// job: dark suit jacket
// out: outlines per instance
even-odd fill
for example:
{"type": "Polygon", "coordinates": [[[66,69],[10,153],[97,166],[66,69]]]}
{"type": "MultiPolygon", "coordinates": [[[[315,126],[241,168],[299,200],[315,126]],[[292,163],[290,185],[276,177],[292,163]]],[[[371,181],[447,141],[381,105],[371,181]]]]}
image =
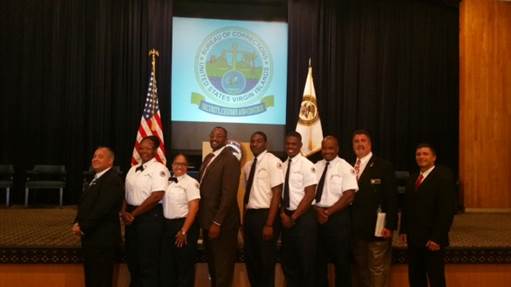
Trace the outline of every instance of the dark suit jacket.
{"type": "Polygon", "coordinates": [[[231,152],[227,146],[210,164],[202,178],[200,186],[200,196],[201,194],[199,213],[199,220],[201,228],[208,230],[213,221],[220,223],[222,229],[238,228],[240,224],[240,217],[237,199],[237,195],[239,183],[240,171],[240,164],[236,157],[231,152]]]}
{"type": "Polygon", "coordinates": [[[121,179],[115,170],[111,169],[104,174],[94,183],[88,187],[81,197],[75,222],[78,222],[83,233],[82,238],[82,246],[114,247],[120,244],[121,237],[121,233],[119,217],[119,212],[121,208],[124,196],[124,189],[121,179]]]}
{"type": "Polygon", "coordinates": [[[373,240],[377,239],[374,235],[378,209],[380,207],[382,211],[386,213],[386,218],[385,227],[391,230],[395,230],[397,225],[397,191],[395,181],[394,171],[391,163],[373,154],[358,181],[359,189],[356,193],[352,206],[352,227],[354,239],[369,240],[373,240]]]}
{"type": "Polygon", "coordinates": [[[415,184],[419,174],[418,171],[410,177],[406,190],[402,219],[401,233],[407,234],[408,245],[419,247],[424,247],[427,241],[431,240],[439,244],[444,247],[449,245],[448,233],[451,226],[455,210],[455,185],[452,174],[449,169],[437,165],[423,181],[419,188],[416,191],[415,184]]]}

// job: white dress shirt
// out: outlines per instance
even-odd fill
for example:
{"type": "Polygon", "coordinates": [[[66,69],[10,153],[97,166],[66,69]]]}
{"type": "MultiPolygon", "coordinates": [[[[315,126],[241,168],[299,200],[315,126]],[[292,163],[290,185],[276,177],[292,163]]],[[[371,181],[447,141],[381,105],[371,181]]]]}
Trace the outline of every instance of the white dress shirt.
{"type": "Polygon", "coordinates": [[[420,171],[420,175],[424,176],[423,177],[421,182],[425,182],[424,181],[427,177],[433,170],[435,167],[435,165],[433,165],[433,166],[426,170],[427,171],[421,172],[420,171]]]}
{"type": "Polygon", "coordinates": [[[135,171],[141,165],[132,166],[128,172],[125,185],[126,193],[125,197],[127,204],[134,206],[139,206],[150,196],[152,192],[159,191],[164,191],[167,189],[169,176],[170,174],[166,166],[159,162],[154,158],[142,165],[144,169],[143,171],[135,171]]]}
{"type": "Polygon", "coordinates": [[[91,181],[90,180],[89,186],[91,186],[95,184],[97,180],[109,170],[112,168],[110,167],[106,169],[98,173],[97,172],[91,181]]]}
{"type": "MultiPolygon", "coordinates": [[[[358,173],[359,179],[365,169],[373,154],[371,153],[373,152],[369,152],[368,154],[361,158],[360,158],[359,175],[358,173]]],[[[357,157],[357,161],[359,160],[357,157]]]]}
{"type": "MultiPolygon", "coordinates": [[[[316,203],[317,206],[327,208],[335,204],[343,194],[344,191],[351,190],[358,191],[358,185],[354,168],[347,162],[339,157],[337,157],[330,161],[328,169],[325,178],[321,200],[316,203]]],[[[326,160],[323,159],[315,164],[316,176],[318,181],[320,180],[326,164],[326,160]]]]}
{"type": "MultiPolygon", "coordinates": [[[[283,183],[284,179],[282,163],[274,154],[264,151],[257,156],[256,168],[248,202],[246,208],[249,209],[265,209],[270,207],[273,195],[272,188],[283,183]]],[[[243,170],[242,169],[245,179],[245,184],[248,179],[253,161],[253,159],[244,165],[243,170]]]]}
{"type": "MultiPolygon", "coordinates": [[[[290,202],[288,209],[292,211],[296,209],[303,198],[305,194],[305,187],[317,184],[317,177],[316,179],[314,164],[309,160],[300,154],[299,154],[292,158],[289,176],[289,196],[290,202]]],[[[283,171],[284,179],[288,168],[289,158],[283,163],[283,171]]],[[[282,192],[282,196],[284,197],[284,192],[282,192]]]]}
{"type": "Polygon", "coordinates": [[[169,219],[173,219],[182,218],[186,217],[189,211],[188,204],[191,200],[200,199],[199,182],[187,174],[184,175],[177,177],[178,183],[170,182],[166,190],[165,195],[163,199],[163,210],[165,218],[169,219]]]}

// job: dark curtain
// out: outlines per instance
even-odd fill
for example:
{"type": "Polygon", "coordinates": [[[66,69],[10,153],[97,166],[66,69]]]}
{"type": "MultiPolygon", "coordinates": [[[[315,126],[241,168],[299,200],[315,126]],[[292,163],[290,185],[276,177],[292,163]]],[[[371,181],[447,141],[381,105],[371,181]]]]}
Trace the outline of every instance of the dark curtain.
{"type": "Polygon", "coordinates": [[[437,148],[438,162],[448,166],[457,172],[458,156],[458,9],[455,1],[384,1],[370,0],[346,1],[324,0],[318,1],[290,0],[288,10],[289,36],[288,129],[294,129],[307,71],[307,58],[312,57],[313,73],[324,134],[331,134],[339,137],[343,156],[352,159],[351,137],[354,130],[361,128],[369,130],[373,138],[373,150],[378,154],[392,161],[396,169],[407,170],[415,168],[414,150],[419,142],[429,142],[437,148]]]}
{"type": "MultiPolygon", "coordinates": [[[[24,171],[36,164],[65,164],[68,171],[68,187],[65,197],[66,202],[76,202],[80,194],[82,173],[89,165],[91,154],[97,145],[109,145],[117,152],[116,164],[127,172],[146,93],[150,65],[149,50],[154,48],[160,51],[157,70],[160,106],[164,123],[169,123],[170,99],[171,19],[174,12],[172,0],[8,0],[2,6],[6,8],[0,20],[2,27],[0,47],[1,94],[0,115],[0,163],[13,163],[17,169],[16,183],[20,192],[24,182],[24,171]]],[[[455,1],[435,0],[396,1],[372,0],[301,0],[187,1],[177,0],[179,6],[190,15],[201,15],[200,9],[207,9],[207,15],[226,15],[228,7],[233,6],[231,14],[248,15],[261,10],[261,19],[285,19],[281,8],[286,5],[289,25],[288,92],[288,129],[294,129],[307,71],[307,59],[311,58],[324,133],[336,135],[341,139],[342,156],[351,157],[351,132],[357,128],[365,128],[372,132],[375,152],[393,162],[398,170],[415,168],[413,151],[419,141],[429,141],[437,146],[440,161],[457,171],[458,145],[458,12],[455,1]]],[[[17,202],[21,201],[22,195],[19,191],[14,197],[17,202]]],[[[165,141],[169,142],[169,129],[165,129],[165,141]]]]}
{"type": "MultiPolygon", "coordinates": [[[[163,122],[169,122],[170,65],[172,0],[44,0],[39,1],[19,0],[10,0],[6,5],[8,9],[2,27],[8,31],[1,44],[2,55],[1,120],[0,163],[13,163],[17,169],[16,184],[20,190],[24,181],[24,170],[31,169],[34,164],[65,164],[68,172],[68,186],[65,196],[66,202],[77,202],[81,189],[82,172],[88,168],[93,150],[100,145],[111,146],[116,152],[116,164],[127,170],[146,95],[150,62],[148,51],[153,48],[159,50],[157,76],[163,122]]],[[[15,195],[18,202],[22,197],[20,193],[15,195]]]]}

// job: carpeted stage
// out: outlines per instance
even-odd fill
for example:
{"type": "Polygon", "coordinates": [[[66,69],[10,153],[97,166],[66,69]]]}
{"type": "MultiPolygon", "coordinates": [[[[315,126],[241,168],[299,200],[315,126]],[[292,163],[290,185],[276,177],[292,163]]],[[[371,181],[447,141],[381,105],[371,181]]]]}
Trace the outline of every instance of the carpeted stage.
{"type": "MultiPolygon", "coordinates": [[[[70,233],[70,228],[76,212],[75,207],[26,209],[19,207],[0,208],[0,274],[4,275],[12,271],[16,267],[46,265],[73,265],[77,267],[81,260],[79,245],[79,239],[70,233]]],[[[511,213],[466,213],[456,215],[450,236],[451,240],[451,247],[446,251],[447,270],[449,283],[449,270],[456,267],[450,265],[468,266],[472,265],[474,270],[479,270],[479,275],[484,277],[486,271],[496,275],[492,270],[508,273],[511,269],[511,213]],[[483,269],[473,265],[485,265],[483,269]]],[[[395,267],[405,278],[406,270],[402,263],[406,263],[405,248],[399,244],[395,235],[393,262],[395,267]]],[[[494,278],[495,282],[504,284],[502,286],[511,286],[511,282],[501,282],[500,278],[507,281],[511,277],[498,277],[494,278]]],[[[403,286],[404,279],[394,280],[397,275],[393,274],[393,286],[403,286]]],[[[5,281],[0,280],[0,286],[12,286],[5,281]]],[[[240,251],[239,262],[243,262],[243,255],[240,251]]],[[[200,261],[204,261],[206,257],[201,253],[200,261]]],[[[61,286],[73,286],[65,284],[61,286]]]]}

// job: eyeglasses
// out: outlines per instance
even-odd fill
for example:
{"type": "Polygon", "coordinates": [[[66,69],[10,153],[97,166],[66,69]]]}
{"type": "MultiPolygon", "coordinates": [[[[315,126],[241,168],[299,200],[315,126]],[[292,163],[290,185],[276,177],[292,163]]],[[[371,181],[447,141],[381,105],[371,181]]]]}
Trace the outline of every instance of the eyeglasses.
{"type": "Polygon", "coordinates": [[[187,163],[181,162],[175,162],[171,164],[174,166],[182,166],[187,167],[187,163]]]}

